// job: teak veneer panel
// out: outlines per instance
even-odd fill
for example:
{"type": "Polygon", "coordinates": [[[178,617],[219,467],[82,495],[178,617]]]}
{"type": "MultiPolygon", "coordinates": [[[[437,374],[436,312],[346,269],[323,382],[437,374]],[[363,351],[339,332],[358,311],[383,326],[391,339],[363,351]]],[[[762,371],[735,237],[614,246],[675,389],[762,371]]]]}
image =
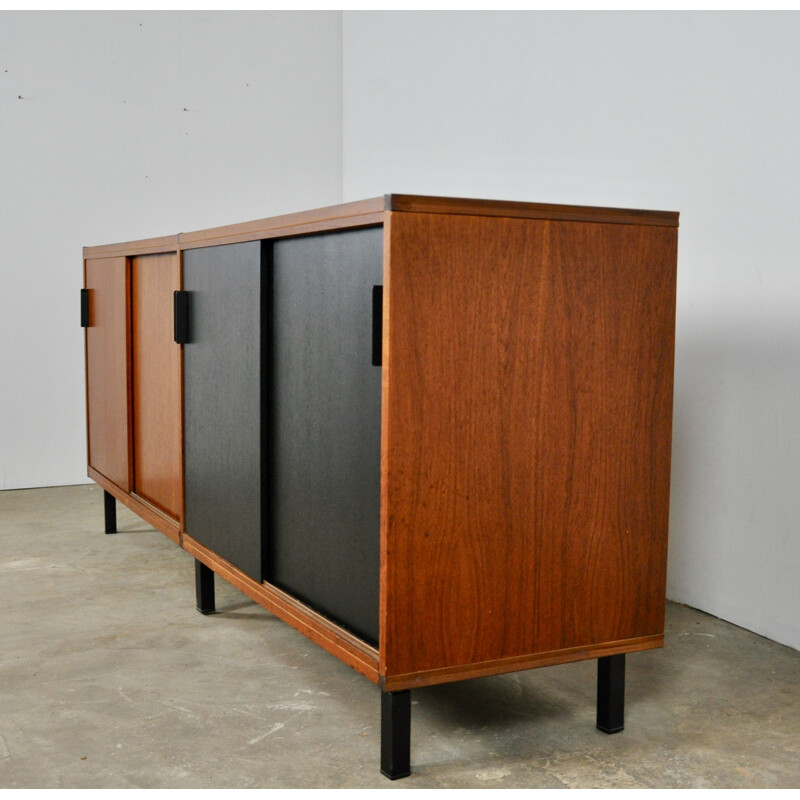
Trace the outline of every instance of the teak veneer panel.
{"type": "Polygon", "coordinates": [[[671,421],[676,241],[675,228],[394,212],[389,220],[385,319],[382,520],[382,589],[381,670],[388,683],[392,676],[434,674],[444,669],[648,638],[657,647],[663,628],[671,421]]]}
{"type": "Polygon", "coordinates": [[[130,368],[128,342],[129,314],[129,275],[126,257],[88,259],[85,263],[85,286],[89,291],[89,325],[86,329],[85,340],[87,372],[86,382],[87,400],[88,465],[104,475],[113,483],[128,492],[130,486],[131,462],[132,451],[129,412],[130,388],[130,368]]]}
{"type": "Polygon", "coordinates": [[[132,327],[133,436],[134,442],[134,492],[175,519],[179,519],[182,512],[182,459],[181,348],[174,340],[173,315],[173,293],[182,285],[178,253],[151,254],[131,258],[132,327]]]}

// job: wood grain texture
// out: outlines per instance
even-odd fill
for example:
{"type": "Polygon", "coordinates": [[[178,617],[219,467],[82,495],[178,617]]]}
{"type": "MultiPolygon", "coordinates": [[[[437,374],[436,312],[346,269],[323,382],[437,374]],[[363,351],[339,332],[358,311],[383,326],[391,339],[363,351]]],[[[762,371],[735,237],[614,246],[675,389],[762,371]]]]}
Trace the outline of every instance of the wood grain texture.
{"type": "Polygon", "coordinates": [[[245,594],[330,653],[375,683],[379,680],[377,651],[346,631],[282,591],[266,583],[258,583],[215,553],[185,534],[182,547],[192,555],[245,594]]]}
{"type": "Polygon", "coordinates": [[[164,534],[176,543],[180,545],[180,528],[179,523],[139,497],[121,489],[89,466],[88,476],[102,488],[110,493],[118,500],[144,520],[148,524],[164,534]]]}
{"type": "Polygon", "coordinates": [[[675,228],[393,212],[389,223],[384,356],[384,375],[381,673],[386,677],[413,674],[661,635],[663,631],[673,362],[676,238],[675,228]]]}
{"type": "Polygon", "coordinates": [[[126,492],[130,487],[132,445],[129,415],[130,380],[129,346],[129,276],[127,260],[123,257],[86,260],[85,265],[85,288],[89,289],[89,327],[85,329],[88,454],[88,464],[126,492]]]}
{"type": "Polygon", "coordinates": [[[134,492],[175,519],[179,519],[182,512],[182,468],[181,348],[173,339],[173,292],[180,288],[180,272],[178,254],[173,252],[131,258],[133,425],[134,453],[134,492]]]}

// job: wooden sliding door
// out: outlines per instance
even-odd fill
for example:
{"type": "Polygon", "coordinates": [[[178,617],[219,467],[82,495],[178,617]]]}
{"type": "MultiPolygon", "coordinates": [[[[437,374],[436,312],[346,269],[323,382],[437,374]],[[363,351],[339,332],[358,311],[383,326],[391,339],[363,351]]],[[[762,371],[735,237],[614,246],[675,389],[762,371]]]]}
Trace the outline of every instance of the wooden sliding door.
{"type": "Polygon", "coordinates": [[[127,258],[123,257],[90,259],[85,262],[85,285],[89,298],[89,316],[86,331],[88,456],[88,466],[125,491],[129,491],[131,466],[131,430],[129,416],[130,371],[128,339],[129,327],[128,278],[127,258]]]}
{"type": "Polygon", "coordinates": [[[137,495],[173,518],[179,519],[182,511],[181,423],[181,348],[174,340],[173,311],[173,294],[180,286],[180,266],[177,252],[139,256],[131,259],[133,424],[134,456],[133,466],[134,482],[132,489],[137,495]]]}

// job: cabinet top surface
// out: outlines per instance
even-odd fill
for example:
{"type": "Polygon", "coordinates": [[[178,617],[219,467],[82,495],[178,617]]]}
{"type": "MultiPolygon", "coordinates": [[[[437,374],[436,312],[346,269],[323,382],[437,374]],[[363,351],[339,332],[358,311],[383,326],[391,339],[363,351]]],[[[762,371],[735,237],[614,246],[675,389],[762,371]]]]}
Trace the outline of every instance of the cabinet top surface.
{"type": "Polygon", "coordinates": [[[677,227],[679,212],[570,205],[550,204],[530,202],[458,198],[396,194],[384,195],[385,207],[387,211],[495,216],[582,221],[613,222],[624,224],[644,224],[677,227]]]}
{"type": "Polygon", "coordinates": [[[387,213],[428,213],[557,220],[567,221],[678,227],[679,212],[552,204],[398,194],[389,194],[379,197],[306,211],[156,238],[84,248],[84,258],[171,251],[258,239],[381,224],[387,213]]]}

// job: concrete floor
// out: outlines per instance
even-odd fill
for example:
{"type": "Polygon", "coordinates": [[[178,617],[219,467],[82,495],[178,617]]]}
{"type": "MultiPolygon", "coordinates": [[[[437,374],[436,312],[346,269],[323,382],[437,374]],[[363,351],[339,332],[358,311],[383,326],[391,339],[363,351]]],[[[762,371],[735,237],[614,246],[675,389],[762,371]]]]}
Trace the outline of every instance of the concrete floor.
{"type": "Polygon", "coordinates": [[[667,609],[667,647],[627,657],[626,731],[609,737],[594,729],[596,662],[571,664],[417,690],[412,696],[412,777],[391,783],[379,774],[379,689],[217,578],[217,615],[204,617],[194,610],[193,559],[118,503],[119,535],[103,535],[102,492],[96,485],[0,492],[0,788],[264,788],[297,787],[457,788],[568,787],[752,788],[800,786],[800,653],[695,610],[672,604],[667,609]]]}

